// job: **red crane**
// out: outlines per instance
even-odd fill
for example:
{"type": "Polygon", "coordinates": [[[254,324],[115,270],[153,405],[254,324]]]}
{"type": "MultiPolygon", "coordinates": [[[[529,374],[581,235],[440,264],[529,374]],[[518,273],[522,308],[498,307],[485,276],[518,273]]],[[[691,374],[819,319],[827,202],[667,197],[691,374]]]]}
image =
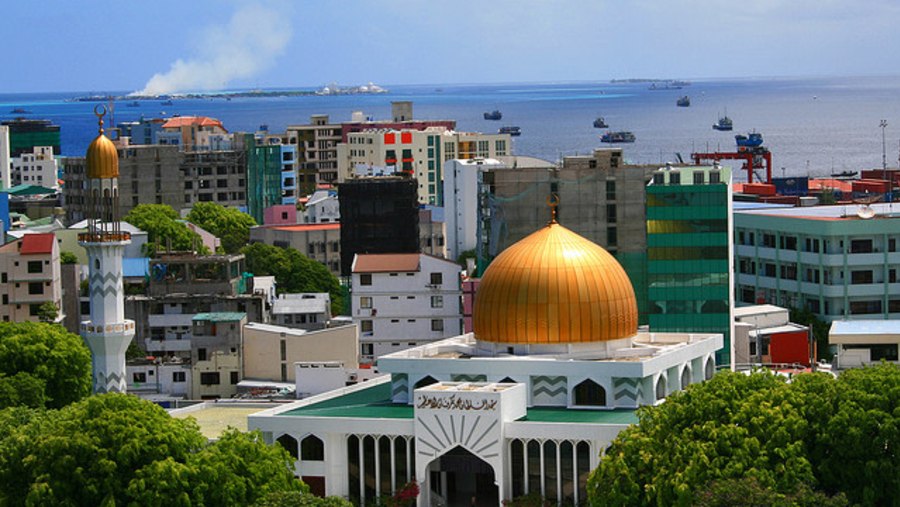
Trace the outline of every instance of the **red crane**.
{"type": "Polygon", "coordinates": [[[691,157],[696,165],[701,165],[702,161],[737,160],[743,160],[744,162],[742,169],[746,170],[748,183],[753,183],[754,169],[765,165],[766,173],[766,183],[772,184],[772,160],[771,153],[768,149],[761,147],[756,148],[740,149],[736,152],[724,152],[692,153],[691,157]]]}

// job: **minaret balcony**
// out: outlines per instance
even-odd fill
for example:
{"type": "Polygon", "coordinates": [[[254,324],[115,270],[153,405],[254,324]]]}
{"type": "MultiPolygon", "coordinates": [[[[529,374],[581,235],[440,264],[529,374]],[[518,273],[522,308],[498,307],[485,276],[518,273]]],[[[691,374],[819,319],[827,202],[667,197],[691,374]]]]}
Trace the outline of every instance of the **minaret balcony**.
{"type": "Polygon", "coordinates": [[[86,232],[78,234],[78,243],[113,243],[130,241],[131,237],[130,232],[123,232],[113,233],[109,232],[95,233],[86,232]]]}

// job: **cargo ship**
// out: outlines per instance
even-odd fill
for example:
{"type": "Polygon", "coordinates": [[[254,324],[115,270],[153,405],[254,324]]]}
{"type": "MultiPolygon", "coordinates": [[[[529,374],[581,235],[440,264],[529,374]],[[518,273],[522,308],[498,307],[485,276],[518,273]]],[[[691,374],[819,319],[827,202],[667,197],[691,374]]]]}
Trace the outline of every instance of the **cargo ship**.
{"type": "Polygon", "coordinates": [[[635,142],[636,137],[632,132],[626,131],[621,131],[617,132],[609,132],[601,136],[601,142],[608,143],[631,143],[635,142]]]}

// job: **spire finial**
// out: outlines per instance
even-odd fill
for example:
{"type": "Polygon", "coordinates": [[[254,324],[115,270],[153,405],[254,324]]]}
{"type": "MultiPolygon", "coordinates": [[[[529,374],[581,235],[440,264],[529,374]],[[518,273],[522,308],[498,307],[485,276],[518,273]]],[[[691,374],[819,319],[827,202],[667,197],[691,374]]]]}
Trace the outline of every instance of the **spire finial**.
{"type": "Polygon", "coordinates": [[[94,109],[94,113],[98,118],[98,126],[99,134],[103,135],[104,131],[103,127],[104,123],[103,118],[107,112],[107,108],[102,104],[98,104],[94,109]]]}
{"type": "Polygon", "coordinates": [[[547,225],[557,224],[557,210],[560,200],[558,194],[552,192],[547,198],[547,204],[551,210],[551,218],[547,225]]]}

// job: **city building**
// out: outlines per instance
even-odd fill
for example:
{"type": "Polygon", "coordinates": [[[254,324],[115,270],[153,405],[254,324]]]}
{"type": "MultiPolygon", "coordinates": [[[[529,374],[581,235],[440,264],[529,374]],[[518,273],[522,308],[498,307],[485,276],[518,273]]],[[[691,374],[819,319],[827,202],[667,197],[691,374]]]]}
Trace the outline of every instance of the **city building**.
{"type": "Polygon", "coordinates": [[[273,301],[271,315],[271,322],[275,325],[312,331],[326,328],[331,318],[331,301],[329,293],[297,293],[295,294],[281,294],[273,301]]]}
{"type": "Polygon", "coordinates": [[[480,214],[479,205],[479,186],[482,180],[483,171],[503,169],[506,165],[494,159],[476,159],[463,160],[448,160],[444,166],[443,190],[444,200],[443,204],[447,239],[447,257],[451,259],[457,259],[462,252],[476,249],[478,245],[478,230],[480,214]]]}
{"type": "Polygon", "coordinates": [[[408,253],[404,254],[357,254],[353,261],[351,283],[351,308],[353,321],[360,329],[360,354],[362,362],[371,362],[386,354],[461,334],[462,328],[460,266],[454,262],[424,254],[408,253]]]}
{"type": "Polygon", "coordinates": [[[361,253],[419,253],[419,208],[417,198],[417,184],[415,179],[392,176],[385,177],[360,178],[346,181],[339,185],[339,194],[341,225],[341,274],[349,277],[354,256],[361,253]]]}
{"type": "Polygon", "coordinates": [[[333,184],[339,182],[338,153],[338,144],[347,142],[349,134],[366,130],[391,129],[423,130],[429,127],[439,126],[451,130],[455,129],[456,122],[451,120],[413,120],[412,102],[404,101],[392,102],[392,120],[378,121],[368,118],[361,112],[353,112],[350,122],[332,123],[328,115],[313,115],[307,125],[289,125],[282,139],[296,145],[298,181],[301,192],[310,193],[314,190],[317,184],[333,184]]]}
{"type": "Polygon", "coordinates": [[[652,181],[646,188],[646,219],[648,322],[652,330],[676,332],[709,332],[723,335],[723,349],[717,354],[717,364],[725,365],[734,363],[731,341],[734,305],[732,275],[733,271],[731,205],[731,169],[718,166],[667,166],[654,172],[652,181]]]}
{"type": "MultiPolygon", "coordinates": [[[[347,325],[313,331],[292,328],[268,324],[250,323],[244,327],[244,351],[243,378],[256,381],[296,382],[295,364],[299,362],[336,362],[346,369],[358,369],[358,334],[356,325],[347,325]]],[[[301,397],[310,390],[300,385],[296,396],[301,397]]]]}
{"type": "Polygon", "coordinates": [[[11,166],[10,139],[9,136],[9,127],[5,125],[0,125],[0,190],[5,190],[12,187],[10,170],[11,166]]]}
{"type": "Polygon", "coordinates": [[[292,225],[298,223],[297,214],[297,207],[293,204],[284,204],[280,205],[276,205],[265,208],[263,216],[263,225],[292,225]]]}
{"type": "Polygon", "coordinates": [[[900,217],[889,202],[868,205],[850,204],[795,208],[780,208],[736,209],[734,213],[736,282],[736,299],[743,304],[767,303],[789,308],[806,308],[824,321],[853,320],[900,319],[900,281],[898,275],[900,256],[897,247],[900,242],[900,217]]]}
{"type": "Polygon", "coordinates": [[[61,270],[59,256],[60,252],[54,233],[32,233],[0,246],[0,297],[3,301],[0,305],[0,320],[8,322],[40,321],[41,307],[50,302],[59,310],[55,322],[61,322],[65,316],[62,297],[61,270]]]}
{"type": "Polygon", "coordinates": [[[237,394],[242,372],[241,363],[243,336],[243,329],[247,321],[247,315],[242,312],[212,312],[196,314],[192,318],[191,356],[192,388],[189,397],[193,399],[207,399],[228,398],[237,394]]]}
{"type": "Polygon", "coordinates": [[[1,125],[7,127],[9,136],[9,148],[11,157],[17,157],[25,153],[32,152],[34,147],[43,146],[51,147],[55,157],[61,154],[60,127],[47,120],[16,118],[11,120],[4,120],[1,125]]]}
{"type": "Polygon", "coordinates": [[[419,209],[419,252],[440,257],[447,257],[453,260],[455,257],[448,257],[447,253],[445,236],[444,208],[429,206],[424,206],[419,209]]]}
{"type": "Polygon", "coordinates": [[[160,130],[157,134],[158,144],[179,146],[182,151],[218,151],[231,149],[232,138],[219,120],[212,118],[200,116],[180,116],[170,118],[161,125],[160,130]]]}
{"type": "Polygon", "coordinates": [[[900,323],[896,320],[834,320],[831,325],[829,333],[829,344],[837,347],[837,351],[833,362],[834,368],[843,369],[875,365],[883,361],[898,363],[898,348],[900,348],[900,323]]]}
{"type": "Polygon", "coordinates": [[[312,194],[308,198],[303,206],[301,223],[331,223],[340,221],[340,205],[336,189],[330,187],[318,189],[312,194]]]}
{"type": "Polygon", "coordinates": [[[423,130],[402,129],[384,129],[366,130],[348,134],[346,142],[338,144],[338,181],[344,181],[355,176],[357,167],[394,167],[397,171],[418,180],[418,198],[420,203],[440,206],[444,206],[444,188],[442,184],[445,164],[447,160],[458,159],[492,158],[509,155],[512,147],[511,135],[507,134],[486,134],[471,132],[458,132],[442,127],[430,127],[423,130]]]}
{"type": "Polygon", "coordinates": [[[258,226],[250,228],[250,243],[258,242],[284,248],[288,247],[296,249],[308,257],[321,263],[327,267],[332,274],[339,277],[341,273],[341,223],[323,223],[321,224],[302,224],[288,225],[258,226]]]}
{"type": "Polygon", "coordinates": [[[130,234],[121,229],[119,212],[118,157],[115,145],[103,133],[103,117],[107,110],[100,106],[95,111],[98,117],[99,133],[89,146],[86,155],[85,186],[88,226],[87,231],[79,235],[79,243],[87,250],[89,272],[88,281],[88,290],[90,301],[89,320],[82,321],[80,331],[92,354],[93,393],[125,392],[127,388],[125,353],[135,333],[135,322],[125,317],[122,261],[125,247],[130,243],[130,234]]]}
{"type": "Polygon", "coordinates": [[[553,222],[503,251],[483,274],[474,313],[475,331],[380,357],[379,371],[391,375],[248,416],[248,427],[261,430],[267,441],[298,449],[296,471],[304,480],[319,485],[325,494],[345,496],[362,506],[396,491],[413,478],[420,485],[417,505],[496,505],[532,493],[554,503],[581,505],[587,500],[587,478],[616,434],[637,421],[635,408],[661,403],[668,395],[714,375],[716,350],[723,344],[720,334],[638,332],[637,306],[630,281],[615,259],[594,243],[553,222]]]}
{"type": "Polygon", "coordinates": [[[789,310],[772,305],[753,305],[735,308],[733,313],[735,318],[734,340],[735,365],[761,364],[774,365],[794,364],[810,367],[816,358],[815,341],[811,340],[810,329],[806,326],[790,322],[789,310]]]}
{"type": "Polygon", "coordinates": [[[53,155],[53,148],[49,146],[39,146],[12,159],[10,177],[13,185],[35,185],[55,190],[59,190],[57,158],[53,155]]]}

